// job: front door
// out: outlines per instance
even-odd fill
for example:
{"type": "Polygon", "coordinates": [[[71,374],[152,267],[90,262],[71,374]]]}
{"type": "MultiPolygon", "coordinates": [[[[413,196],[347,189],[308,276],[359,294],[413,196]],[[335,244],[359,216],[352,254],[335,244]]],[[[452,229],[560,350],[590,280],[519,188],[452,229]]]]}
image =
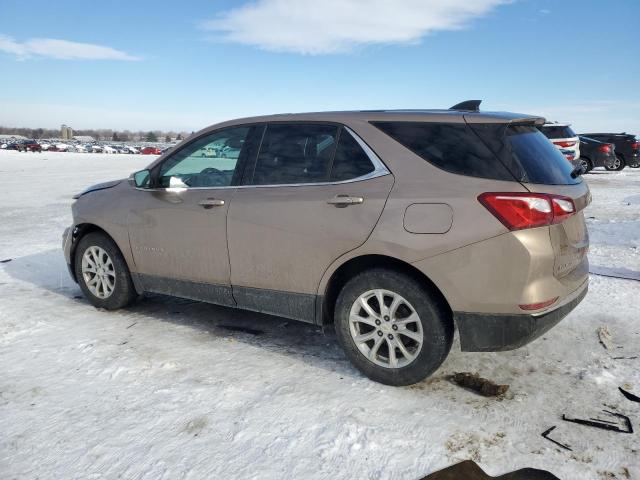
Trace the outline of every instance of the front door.
{"type": "Polygon", "coordinates": [[[228,305],[234,305],[230,284],[230,273],[227,242],[226,217],[243,158],[243,147],[252,127],[245,126],[225,129],[209,133],[190,142],[153,168],[150,189],[137,188],[137,196],[129,215],[129,236],[137,273],[145,290],[228,305]]]}
{"type": "Polygon", "coordinates": [[[375,155],[348,128],[330,124],[290,124],[275,123],[267,125],[257,159],[248,164],[242,187],[237,190],[228,214],[228,230],[231,276],[234,297],[240,307],[312,322],[314,318],[317,289],[323,274],[335,259],[365,242],[377,222],[393,184],[393,178],[375,155]]]}

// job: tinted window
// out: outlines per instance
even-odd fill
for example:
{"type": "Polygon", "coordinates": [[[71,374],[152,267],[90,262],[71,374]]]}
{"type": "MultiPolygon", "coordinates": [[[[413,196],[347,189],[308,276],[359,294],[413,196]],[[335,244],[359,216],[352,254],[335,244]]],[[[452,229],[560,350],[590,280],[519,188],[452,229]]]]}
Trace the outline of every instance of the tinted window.
{"type": "Polygon", "coordinates": [[[485,142],[496,154],[517,180],[521,182],[552,185],[563,185],[581,183],[581,177],[571,178],[573,166],[551,142],[533,125],[474,124],[473,128],[485,142]]]}
{"type": "Polygon", "coordinates": [[[540,129],[544,134],[548,138],[552,139],[563,138],[571,138],[576,136],[575,132],[571,128],[567,126],[541,126],[540,129]]]}
{"type": "Polygon", "coordinates": [[[470,176],[503,180],[513,180],[513,177],[506,168],[480,139],[469,126],[463,123],[392,122],[373,122],[374,125],[403,145],[427,161],[444,170],[454,173],[470,176]]]}
{"type": "Polygon", "coordinates": [[[218,131],[204,136],[181,149],[172,155],[161,165],[158,179],[159,187],[209,187],[230,186],[236,165],[245,140],[251,127],[238,127],[218,131]]]}
{"type": "Polygon", "coordinates": [[[373,171],[374,167],[369,158],[352,135],[347,130],[343,128],[340,135],[330,176],[331,181],[344,181],[363,176],[373,171]]]}
{"type": "Polygon", "coordinates": [[[253,178],[251,183],[257,185],[275,185],[284,184],[315,183],[328,181],[330,164],[335,150],[338,127],[333,125],[305,124],[269,124],[263,137],[256,163],[253,178]]]}

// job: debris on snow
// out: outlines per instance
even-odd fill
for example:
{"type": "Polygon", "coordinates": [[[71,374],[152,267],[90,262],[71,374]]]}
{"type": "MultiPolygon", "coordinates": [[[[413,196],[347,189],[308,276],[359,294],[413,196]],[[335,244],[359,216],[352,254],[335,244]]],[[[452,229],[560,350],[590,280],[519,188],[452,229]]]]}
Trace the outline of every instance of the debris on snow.
{"type": "Polygon", "coordinates": [[[581,419],[568,417],[563,413],[562,419],[566,421],[583,425],[621,433],[633,433],[633,428],[629,417],[619,413],[612,412],[604,409],[603,412],[621,419],[625,422],[624,428],[615,422],[595,418],[585,419],[581,419]]]}
{"type": "Polygon", "coordinates": [[[0,263],[7,263],[12,261],[12,259],[10,258],[8,259],[6,259],[0,260],[0,263]]]}
{"type": "Polygon", "coordinates": [[[509,385],[503,385],[497,384],[490,380],[481,377],[476,373],[463,372],[459,373],[456,373],[450,377],[451,381],[462,387],[473,391],[487,397],[491,397],[500,396],[507,392],[509,385]]]}
{"type": "Polygon", "coordinates": [[[473,460],[467,460],[457,464],[426,476],[421,480],[458,480],[462,479],[467,480],[560,480],[556,476],[547,471],[529,468],[522,469],[517,471],[496,477],[488,476],[473,460]]]}
{"type": "Polygon", "coordinates": [[[597,331],[598,337],[601,344],[608,350],[613,349],[612,336],[607,326],[600,326],[597,331]]]}
{"type": "Polygon", "coordinates": [[[631,401],[640,403],[640,397],[637,396],[626,390],[621,387],[618,387],[619,391],[629,400],[631,401]]]}
{"type": "Polygon", "coordinates": [[[559,446],[560,447],[569,451],[573,451],[569,446],[553,439],[549,437],[549,435],[556,427],[557,426],[553,426],[548,429],[544,431],[541,435],[544,438],[559,446]]]}

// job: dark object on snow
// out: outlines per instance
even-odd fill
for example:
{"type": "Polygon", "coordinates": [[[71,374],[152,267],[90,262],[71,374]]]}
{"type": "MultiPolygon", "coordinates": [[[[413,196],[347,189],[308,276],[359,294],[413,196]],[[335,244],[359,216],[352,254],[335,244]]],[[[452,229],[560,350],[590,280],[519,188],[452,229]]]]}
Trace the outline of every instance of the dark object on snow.
{"type": "Polygon", "coordinates": [[[228,331],[245,333],[257,336],[263,334],[264,332],[260,330],[239,326],[219,325],[217,326],[228,331]]]}
{"type": "Polygon", "coordinates": [[[631,401],[640,403],[640,397],[637,396],[627,391],[620,387],[619,386],[619,391],[629,400],[631,401]]]}
{"type": "Polygon", "coordinates": [[[510,385],[500,385],[481,377],[476,373],[464,372],[457,373],[450,377],[451,381],[462,387],[466,388],[487,397],[503,395],[508,389],[510,385]]]}
{"type": "Polygon", "coordinates": [[[474,461],[468,460],[426,476],[421,480],[559,480],[559,478],[547,471],[527,468],[496,477],[488,476],[474,461]]]}
{"type": "Polygon", "coordinates": [[[541,434],[543,438],[544,438],[550,441],[560,447],[567,450],[572,451],[574,451],[567,445],[559,442],[549,437],[549,435],[556,427],[557,426],[552,426],[541,434]]]}
{"type": "Polygon", "coordinates": [[[566,421],[579,424],[621,433],[633,433],[633,428],[629,417],[619,413],[615,413],[607,410],[602,411],[606,413],[624,420],[626,424],[626,429],[621,428],[620,425],[610,421],[598,419],[589,419],[587,420],[567,417],[567,416],[563,414],[562,419],[566,421]]]}
{"type": "Polygon", "coordinates": [[[13,260],[11,259],[2,259],[4,260],[0,260],[0,263],[7,263],[13,260]]]}

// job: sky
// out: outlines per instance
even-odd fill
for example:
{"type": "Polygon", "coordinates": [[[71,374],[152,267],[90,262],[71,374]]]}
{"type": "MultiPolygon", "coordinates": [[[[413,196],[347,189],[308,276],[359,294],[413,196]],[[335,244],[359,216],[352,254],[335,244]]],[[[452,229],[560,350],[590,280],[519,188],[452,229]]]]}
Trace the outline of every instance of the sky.
{"type": "Polygon", "coordinates": [[[228,119],[262,114],[332,110],[415,108],[447,108],[465,99],[483,99],[481,109],[514,111],[545,116],[550,120],[572,123],[577,131],[623,131],[640,134],[640,0],[280,0],[159,2],[148,0],[98,2],[28,0],[0,0],[0,125],[55,128],[65,123],[76,129],[95,128],[192,131],[228,119]]]}

